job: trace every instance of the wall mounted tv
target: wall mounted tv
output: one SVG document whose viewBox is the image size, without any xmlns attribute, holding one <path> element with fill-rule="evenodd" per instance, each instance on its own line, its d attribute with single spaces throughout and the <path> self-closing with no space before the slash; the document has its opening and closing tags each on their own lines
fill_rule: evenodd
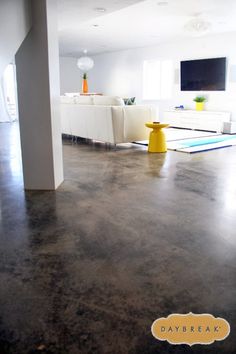
<svg viewBox="0 0 236 354">
<path fill-rule="evenodd" d="M 226 71 L 226 60 L 225 56 L 220 58 L 216 58 L 195 60 L 181 61 L 181 91 L 225 91 Z"/>
</svg>

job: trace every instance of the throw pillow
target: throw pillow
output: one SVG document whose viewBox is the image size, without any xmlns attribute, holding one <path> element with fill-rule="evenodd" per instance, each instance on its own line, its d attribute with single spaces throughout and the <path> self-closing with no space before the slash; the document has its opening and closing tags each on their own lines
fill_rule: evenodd
<svg viewBox="0 0 236 354">
<path fill-rule="evenodd" d="M 79 104 L 80 105 L 93 105 L 93 101 L 92 96 L 84 96 L 82 95 L 75 98 L 75 103 Z"/>
<path fill-rule="evenodd" d="M 135 105 L 136 104 L 135 101 L 135 97 L 130 97 L 132 98 L 125 98 L 123 99 L 126 106 L 127 105 Z"/>
<path fill-rule="evenodd" d="M 94 105 L 114 106 L 124 106 L 124 102 L 123 99 L 117 96 L 104 96 L 94 95 L 93 97 L 93 101 Z"/>
</svg>

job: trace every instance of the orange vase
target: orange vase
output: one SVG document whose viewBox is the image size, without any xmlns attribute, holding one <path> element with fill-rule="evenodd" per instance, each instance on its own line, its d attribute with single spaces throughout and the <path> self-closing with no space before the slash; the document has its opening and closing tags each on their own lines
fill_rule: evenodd
<svg viewBox="0 0 236 354">
<path fill-rule="evenodd" d="M 82 86 L 82 92 L 84 93 L 88 93 L 88 83 L 87 79 L 83 79 Z"/>
</svg>

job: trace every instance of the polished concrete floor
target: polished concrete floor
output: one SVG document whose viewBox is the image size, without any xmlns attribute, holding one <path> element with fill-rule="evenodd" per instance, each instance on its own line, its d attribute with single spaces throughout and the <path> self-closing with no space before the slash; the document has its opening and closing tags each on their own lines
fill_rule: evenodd
<svg viewBox="0 0 236 354">
<path fill-rule="evenodd" d="M 128 145 L 122 146 L 115 151 L 104 145 L 82 143 L 71 145 L 69 141 L 64 142 L 65 181 L 56 192 L 24 192 L 21 167 L 18 128 L 17 124 L 0 124 L 0 354 L 101 354 L 135 354 L 196 353 L 233 354 L 236 350 L 236 147 L 228 148 L 192 155 L 174 152 L 163 154 L 148 154 L 145 147 Z M 174 313 L 190 313 L 209 313 L 227 319 L 231 326 L 231 335 L 224 341 L 207 346 L 196 345 L 191 347 L 184 345 L 176 346 L 154 340 L 149 329 L 154 319 Z"/>
</svg>

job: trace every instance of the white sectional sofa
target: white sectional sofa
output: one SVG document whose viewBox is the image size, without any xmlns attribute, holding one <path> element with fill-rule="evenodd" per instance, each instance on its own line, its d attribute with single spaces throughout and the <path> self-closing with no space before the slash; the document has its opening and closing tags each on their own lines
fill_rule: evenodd
<svg viewBox="0 0 236 354">
<path fill-rule="evenodd" d="M 155 120 L 155 109 L 150 106 L 141 106 L 137 105 L 129 106 L 125 106 L 123 101 L 120 97 L 100 96 L 81 96 L 75 97 L 61 96 L 61 121 L 62 133 L 71 135 L 100 141 L 113 144 L 124 143 L 148 139 L 149 130 L 145 126 L 145 122 Z"/>
</svg>

